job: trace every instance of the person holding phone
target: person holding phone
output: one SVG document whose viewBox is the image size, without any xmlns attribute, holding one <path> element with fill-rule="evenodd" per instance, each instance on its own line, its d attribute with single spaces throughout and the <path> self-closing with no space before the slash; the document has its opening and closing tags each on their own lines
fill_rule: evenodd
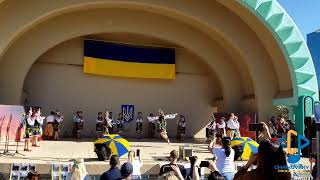
<svg viewBox="0 0 320 180">
<path fill-rule="evenodd" d="M 192 170 L 192 180 L 200 180 L 200 168 L 205 167 L 209 169 L 210 169 L 211 172 L 208 177 L 208 180 L 224 180 L 224 178 L 220 173 L 217 167 L 216 166 L 216 159 L 215 155 L 211 161 L 201 161 L 199 160 L 201 159 L 197 158 L 193 166 L 191 166 Z M 207 163 L 204 163 L 205 162 Z"/>
<path fill-rule="evenodd" d="M 177 164 L 178 157 L 178 152 L 176 150 L 172 150 L 170 153 L 170 159 L 169 157 L 170 163 L 168 164 L 164 164 L 166 165 L 161 166 L 159 174 L 159 176 L 164 176 L 172 173 L 180 179 L 181 177 L 183 180 L 183 176 L 186 176 L 186 171 L 183 165 Z"/>
<path fill-rule="evenodd" d="M 141 179 L 141 174 L 140 169 L 142 168 L 143 164 L 142 158 L 141 156 L 140 149 L 137 149 L 137 153 L 136 154 L 133 150 L 129 151 L 128 156 L 128 162 L 132 164 L 133 166 L 132 178 L 135 179 Z M 138 159 L 136 158 L 137 156 L 138 158 Z"/>
<path fill-rule="evenodd" d="M 231 138 L 227 137 L 223 137 L 222 140 L 222 146 L 216 146 L 216 138 L 215 138 L 210 142 L 209 147 L 210 152 L 217 158 L 217 167 L 219 171 L 225 179 L 226 180 L 232 180 L 236 172 L 234 162 L 235 151 L 230 147 L 231 142 Z"/>
</svg>

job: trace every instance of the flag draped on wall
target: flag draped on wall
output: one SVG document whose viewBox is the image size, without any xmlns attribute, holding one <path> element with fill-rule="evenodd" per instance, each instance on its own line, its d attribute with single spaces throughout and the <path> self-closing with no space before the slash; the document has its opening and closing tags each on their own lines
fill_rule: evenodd
<svg viewBox="0 0 320 180">
<path fill-rule="evenodd" d="M 114 76 L 127 77 L 149 78 L 170 79 L 175 79 L 175 53 L 174 49 L 164 48 L 153 48 L 139 47 L 121 44 L 107 43 L 107 42 L 88 40 L 84 40 L 84 73 L 85 73 Z"/>
</svg>

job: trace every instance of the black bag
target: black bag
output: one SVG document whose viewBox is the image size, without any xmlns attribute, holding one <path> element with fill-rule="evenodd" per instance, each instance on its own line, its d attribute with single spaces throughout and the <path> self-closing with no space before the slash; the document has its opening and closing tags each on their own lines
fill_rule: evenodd
<svg viewBox="0 0 320 180">
<path fill-rule="evenodd" d="M 239 160 L 237 159 L 241 158 L 243 151 L 243 147 L 241 146 L 235 146 L 231 148 L 235 151 L 234 161 L 235 160 Z"/>
</svg>

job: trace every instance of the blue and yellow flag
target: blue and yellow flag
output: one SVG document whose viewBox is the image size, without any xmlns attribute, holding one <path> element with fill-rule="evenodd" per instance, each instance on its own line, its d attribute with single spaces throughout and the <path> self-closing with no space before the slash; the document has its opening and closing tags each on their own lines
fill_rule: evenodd
<svg viewBox="0 0 320 180">
<path fill-rule="evenodd" d="M 114 76 L 127 77 L 149 78 L 170 79 L 175 79 L 175 53 L 174 49 L 162 48 L 149 48 L 132 46 L 128 45 L 108 43 L 107 42 L 88 40 L 84 40 L 84 73 L 85 73 Z"/>
</svg>

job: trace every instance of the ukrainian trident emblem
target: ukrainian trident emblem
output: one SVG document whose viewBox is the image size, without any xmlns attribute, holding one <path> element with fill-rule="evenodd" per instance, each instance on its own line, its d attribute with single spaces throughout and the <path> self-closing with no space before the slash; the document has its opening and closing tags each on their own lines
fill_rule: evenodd
<svg viewBox="0 0 320 180">
<path fill-rule="evenodd" d="M 122 111 L 123 119 L 127 122 L 128 122 L 134 119 L 134 105 L 122 105 L 122 109 L 121 107 Z"/>
</svg>

